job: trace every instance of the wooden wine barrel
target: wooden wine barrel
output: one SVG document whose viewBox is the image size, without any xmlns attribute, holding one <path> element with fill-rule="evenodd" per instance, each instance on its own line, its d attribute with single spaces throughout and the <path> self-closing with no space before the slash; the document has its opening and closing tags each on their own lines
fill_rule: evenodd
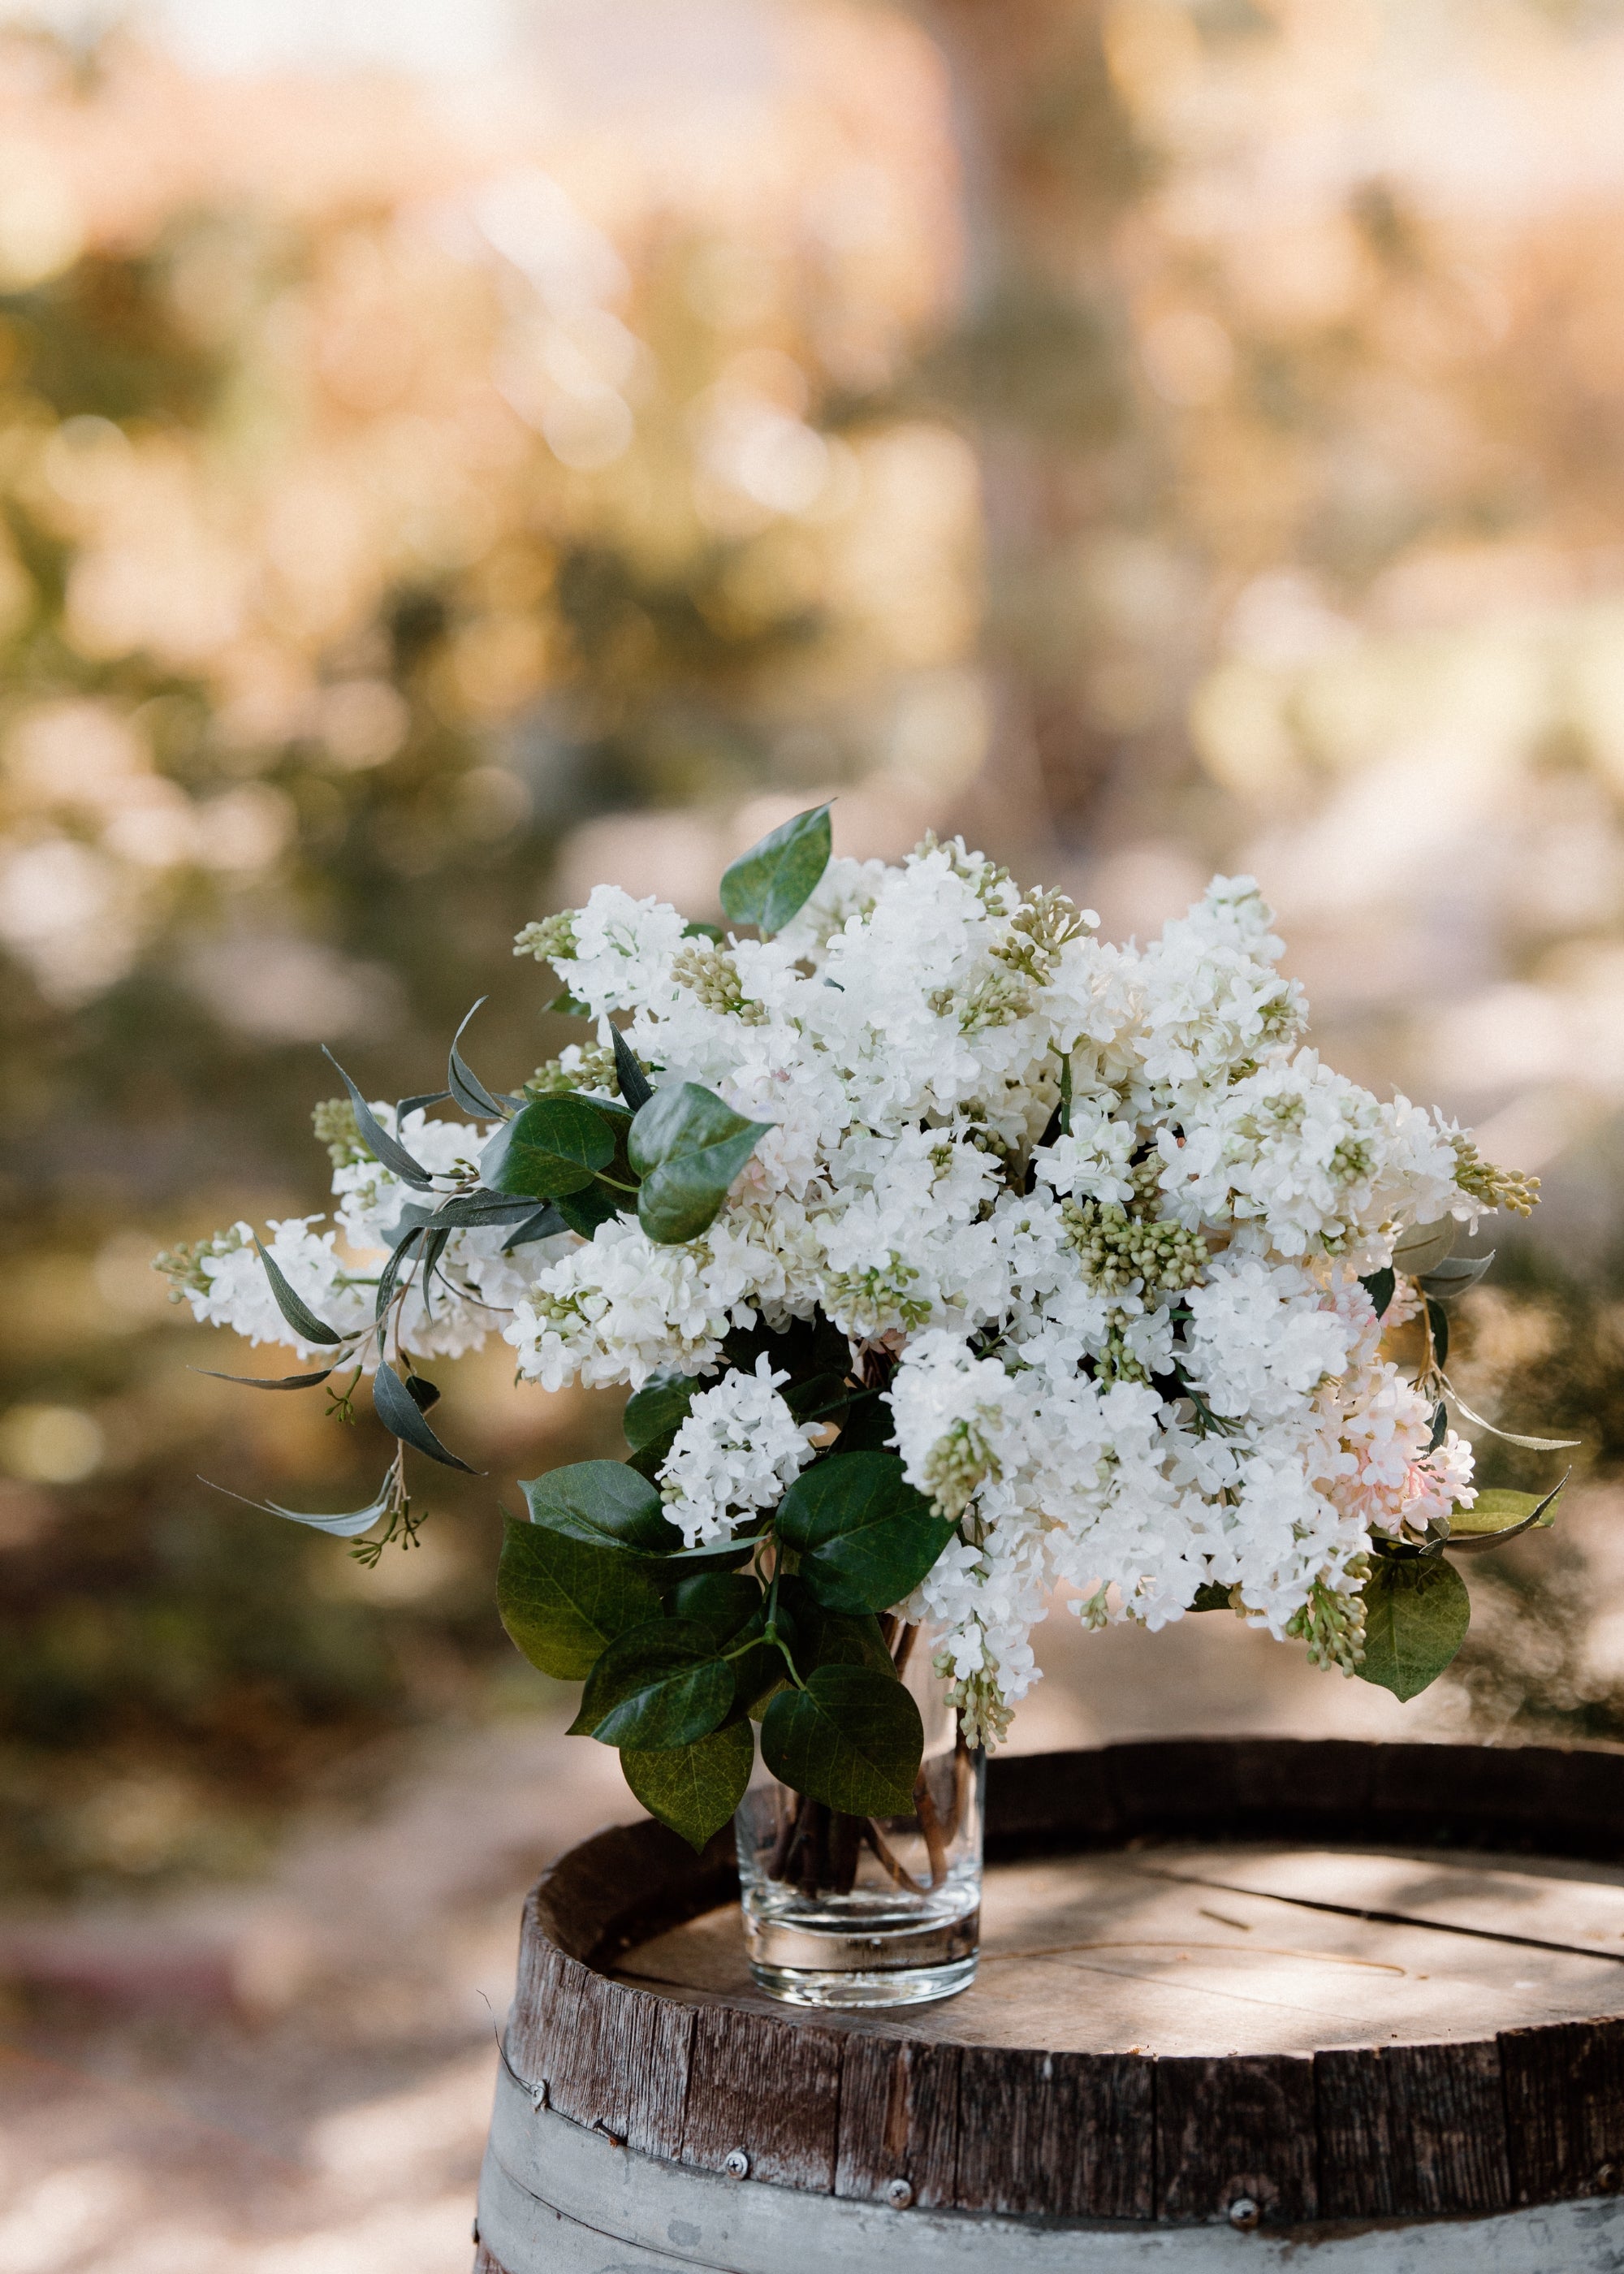
<svg viewBox="0 0 1624 2274">
<path fill-rule="evenodd" d="M 699 1857 L 651 1821 L 603 1834 L 563 1857 L 530 1896 L 477 2217 L 478 2274 L 840 2274 L 883 2265 L 888 2274 L 1152 2274 L 1227 2261 L 1357 2274 L 1579 2274 L 1624 2267 L 1624 1753 L 1213 1738 L 995 1760 L 989 1771 L 982 1968 L 973 1989 L 940 2005 L 858 2017 L 784 2008 L 753 1991 L 744 1962 L 728 1834 Z"/>
</svg>

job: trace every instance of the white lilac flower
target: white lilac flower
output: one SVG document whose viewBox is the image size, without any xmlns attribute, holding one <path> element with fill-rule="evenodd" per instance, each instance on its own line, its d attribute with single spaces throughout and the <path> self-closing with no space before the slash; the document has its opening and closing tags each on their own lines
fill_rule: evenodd
<svg viewBox="0 0 1624 2274">
<path fill-rule="evenodd" d="M 763 1354 L 751 1374 L 731 1370 L 716 1387 L 696 1393 L 658 1476 L 669 1517 L 680 1527 L 688 1547 L 731 1534 L 740 1521 L 774 1505 L 811 1457 L 816 1427 L 797 1424 L 778 1388 L 789 1374 L 773 1370 Z"/>
</svg>

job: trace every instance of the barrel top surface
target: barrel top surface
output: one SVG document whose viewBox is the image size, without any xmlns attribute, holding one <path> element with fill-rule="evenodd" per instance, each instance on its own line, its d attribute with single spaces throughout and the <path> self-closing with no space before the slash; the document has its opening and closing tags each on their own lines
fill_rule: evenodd
<svg viewBox="0 0 1624 2274">
<path fill-rule="evenodd" d="M 688 2005 L 729 2007 L 929 2041 L 1072 2052 L 1208 2055 L 1294 2052 L 1394 2041 L 1469 2042 L 1508 2029 L 1585 2019 L 1624 2010 L 1624 1870 L 1559 1860 L 1203 1842 L 995 1864 L 986 1874 L 981 1975 L 969 1991 L 930 2007 L 852 2017 L 786 2008 L 752 1986 L 736 1905 L 726 1904 L 633 1947 L 614 1969 L 617 1979 Z"/>
</svg>

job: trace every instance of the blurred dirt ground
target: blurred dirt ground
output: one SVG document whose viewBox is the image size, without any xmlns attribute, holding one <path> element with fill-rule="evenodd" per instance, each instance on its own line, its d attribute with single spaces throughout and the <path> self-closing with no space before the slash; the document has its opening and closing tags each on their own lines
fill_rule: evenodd
<svg viewBox="0 0 1624 2274">
<path fill-rule="evenodd" d="M 129 1911 L 94 1909 L 0 1920 L 0 1970 L 15 1986 L 0 2034 L 0 2264 L 7 2274 L 463 2274 L 495 2059 L 492 2022 L 509 1999 L 520 1901 L 547 1859 L 598 1826 L 635 1813 L 609 1750 L 562 1738 L 562 1715 L 511 1717 L 352 1764 L 351 1786 L 373 1803 L 333 1803 L 299 1822 L 266 1879 Z M 1037 1751 L 1126 1736 L 1233 1730 L 1443 1738 L 1464 1731 L 1466 1699 L 1447 1689 L 1403 1709 L 1380 1690 L 1310 1671 L 1300 1658 L 1219 1615 L 1190 1620 L 1154 1638 L 1124 1629 L 1092 1638 L 1056 1614 L 1038 1633 L 1048 1675 L 1017 1721 L 1017 1749 Z"/>
</svg>

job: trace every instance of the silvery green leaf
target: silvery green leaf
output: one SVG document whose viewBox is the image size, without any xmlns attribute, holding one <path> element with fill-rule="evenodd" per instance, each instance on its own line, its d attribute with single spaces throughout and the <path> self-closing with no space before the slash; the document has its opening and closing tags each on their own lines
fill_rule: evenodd
<svg viewBox="0 0 1624 2274">
<path fill-rule="evenodd" d="M 1578 1449 L 1583 1441 L 1555 1440 L 1505 1431 L 1478 1414 L 1465 1403 L 1446 1374 L 1441 1378 L 1444 1389 L 1462 1419 L 1474 1427 L 1485 1429 L 1492 1435 L 1527 1449 L 1540 1451 Z"/>
<path fill-rule="evenodd" d="M 1417 1283 L 1425 1294 L 1442 1301 L 1453 1300 L 1481 1280 L 1495 1258 L 1492 1250 L 1488 1255 L 1481 1258 L 1447 1257 L 1432 1269 L 1418 1275 Z"/>
<path fill-rule="evenodd" d="M 353 1081 L 325 1046 L 323 1053 L 341 1076 L 350 1097 L 362 1139 L 381 1164 L 406 1183 L 424 1190 L 432 1187 L 431 1176 L 399 1141 L 380 1125 Z M 403 1118 L 402 1109 L 397 1108 L 397 1118 Z"/>
<path fill-rule="evenodd" d="M 781 930 L 811 895 L 825 870 L 832 850 L 828 804 L 799 814 L 766 836 L 727 869 L 721 881 L 719 894 L 724 912 L 733 923 L 755 923 L 765 937 Z"/>
<path fill-rule="evenodd" d="M 300 1298 L 256 1236 L 254 1247 L 265 1269 L 274 1300 L 283 1318 L 304 1340 L 322 1345 L 337 1346 L 344 1338 L 319 1318 Z"/>
<path fill-rule="evenodd" d="M 374 1408 L 386 1427 L 398 1439 L 440 1464 L 470 1474 L 479 1473 L 447 1449 L 429 1426 L 406 1385 L 387 1364 L 380 1364 L 374 1376 L 372 1389 Z"/>
<path fill-rule="evenodd" d="M 447 1078 L 449 1095 L 462 1110 L 482 1118 L 500 1119 L 515 1106 L 514 1099 L 498 1096 L 486 1088 L 463 1059 L 458 1047 L 466 1028 L 487 998 L 481 998 L 470 1009 L 457 1029 L 449 1050 Z"/>
<path fill-rule="evenodd" d="M 1437 1268 L 1451 1253 L 1459 1229 L 1454 1218 L 1442 1218 L 1429 1224 L 1413 1227 L 1402 1236 L 1394 1249 L 1392 1261 L 1398 1270 L 1412 1279 Z"/>
<path fill-rule="evenodd" d="M 1481 1553 L 1502 1546 L 1533 1527 L 1549 1528 L 1555 1519 L 1550 1512 L 1568 1481 L 1570 1472 L 1543 1497 L 1500 1488 L 1479 1494 L 1471 1509 L 1455 1509 L 1451 1512 L 1448 1547 L 1458 1553 Z"/>
<path fill-rule="evenodd" d="M 572 1229 L 559 1209 L 551 1203 L 526 1216 L 503 1244 L 502 1253 L 510 1254 L 522 1246 Z"/>
<path fill-rule="evenodd" d="M 653 1088 L 643 1068 L 618 1029 L 612 1029 L 613 1046 L 618 1083 L 626 1103 L 635 1114 L 653 1095 Z"/>
<path fill-rule="evenodd" d="M 276 1503 L 254 1500 L 200 1477 L 198 1480 L 250 1507 L 336 1537 L 352 1539 L 367 1531 L 387 1513 L 392 1496 L 393 1477 L 391 1473 L 373 1502 L 362 1510 L 329 1515 L 296 1510 Z"/>
<path fill-rule="evenodd" d="M 329 1367 L 318 1372 L 273 1378 L 249 1377 L 216 1370 L 196 1368 L 190 1369 L 207 1378 L 219 1379 L 265 1390 L 287 1391 L 318 1386 L 329 1379 L 334 1368 Z"/>
</svg>

